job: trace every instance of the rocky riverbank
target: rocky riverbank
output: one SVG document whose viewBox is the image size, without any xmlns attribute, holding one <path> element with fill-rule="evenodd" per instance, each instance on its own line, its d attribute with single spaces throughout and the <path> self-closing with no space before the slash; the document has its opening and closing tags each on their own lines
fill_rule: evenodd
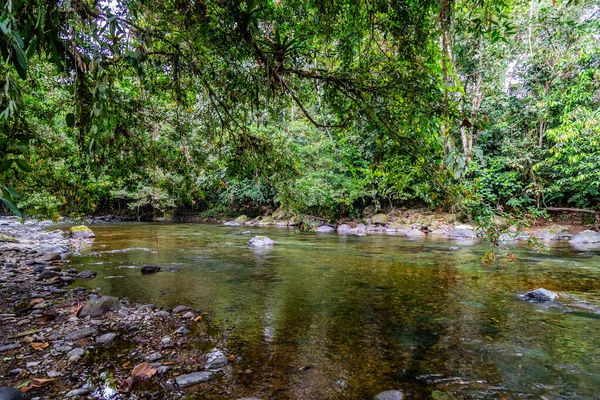
<svg viewBox="0 0 600 400">
<path fill-rule="evenodd" d="M 46 230 L 52 223 L 20 222 L 11 218 L 1 218 L 0 223 L 0 356 L 0 399 L 117 398 L 150 398 L 161 399 L 186 397 L 186 391 L 227 391 L 219 383 L 239 358 L 218 347 L 218 342 L 203 332 L 206 315 L 185 305 L 169 310 L 161 309 L 152 304 L 143 305 L 102 295 L 76 286 L 78 279 L 94 279 L 93 271 L 78 271 L 69 267 L 69 255 L 93 237 L 93 233 L 85 228 L 72 229 L 68 236 L 61 230 Z"/>
<path fill-rule="evenodd" d="M 488 236 L 490 226 L 494 231 L 499 242 L 534 241 L 550 242 L 567 241 L 575 247 L 600 246 L 600 233 L 596 232 L 597 227 L 577 224 L 556 224 L 546 220 L 539 220 L 526 222 L 497 217 L 492 220 L 489 228 L 463 222 L 458 214 L 410 212 L 411 211 L 382 214 L 368 213 L 362 218 L 347 219 L 331 222 L 308 217 L 295 217 L 277 209 L 272 215 L 251 219 L 244 215 L 222 222 L 228 226 L 259 226 L 292 227 L 322 233 L 336 233 L 342 235 L 350 235 L 363 236 L 370 234 L 388 234 L 418 239 L 429 236 L 462 240 L 474 240 Z"/>
</svg>

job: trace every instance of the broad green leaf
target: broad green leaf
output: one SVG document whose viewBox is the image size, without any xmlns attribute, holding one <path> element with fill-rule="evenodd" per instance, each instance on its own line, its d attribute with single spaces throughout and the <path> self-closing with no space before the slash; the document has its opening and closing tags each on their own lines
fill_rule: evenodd
<svg viewBox="0 0 600 400">
<path fill-rule="evenodd" d="M 18 167 L 25 172 L 32 172 L 33 170 L 33 168 L 23 159 L 16 159 L 14 160 Z"/>
</svg>

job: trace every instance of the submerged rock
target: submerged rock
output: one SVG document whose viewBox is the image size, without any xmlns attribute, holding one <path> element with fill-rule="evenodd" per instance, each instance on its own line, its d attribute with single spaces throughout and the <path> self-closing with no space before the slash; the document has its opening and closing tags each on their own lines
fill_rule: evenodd
<svg viewBox="0 0 600 400">
<path fill-rule="evenodd" d="M 528 292 L 520 296 L 522 299 L 533 302 L 548 302 L 556 300 L 560 296 L 556 293 L 543 288 L 540 288 L 533 291 Z"/>
<path fill-rule="evenodd" d="M 27 394 L 15 388 L 7 387 L 0 387 L 0 400 L 29 400 L 30 398 Z"/>
<path fill-rule="evenodd" d="M 206 382 L 212 379 L 214 375 L 214 372 L 207 371 L 197 372 L 178 376 L 174 379 L 179 387 L 184 388 Z"/>
<path fill-rule="evenodd" d="M 180 306 L 176 306 L 172 311 L 174 314 L 178 314 L 184 311 L 192 310 L 191 309 L 191 307 L 183 305 L 178 305 Z"/>
<path fill-rule="evenodd" d="M 75 276 L 77 279 L 88 280 L 94 279 L 97 275 L 97 271 L 85 270 L 80 272 Z"/>
<path fill-rule="evenodd" d="M 143 265 L 141 268 L 141 273 L 144 274 L 150 274 L 157 273 L 161 271 L 161 267 L 156 265 Z"/>
<path fill-rule="evenodd" d="M 253 247 L 259 247 L 270 246 L 275 245 L 275 242 L 271 239 L 265 236 L 255 236 L 255 237 L 249 240 L 248 244 Z"/>
<path fill-rule="evenodd" d="M 91 229 L 84 225 L 79 225 L 81 226 L 75 226 L 70 228 L 69 231 L 70 237 L 74 239 L 81 239 L 94 238 L 95 236 Z"/>
<path fill-rule="evenodd" d="M 403 392 L 398 390 L 389 390 L 380 393 L 375 396 L 373 400 L 403 400 L 404 398 Z"/>
<path fill-rule="evenodd" d="M 79 317 L 84 317 L 88 316 L 93 317 L 98 317 L 102 316 L 108 312 L 113 311 L 118 311 L 121 307 L 120 301 L 116 298 L 107 296 L 103 296 L 96 299 L 89 300 L 84 306 L 79 313 Z"/>
</svg>

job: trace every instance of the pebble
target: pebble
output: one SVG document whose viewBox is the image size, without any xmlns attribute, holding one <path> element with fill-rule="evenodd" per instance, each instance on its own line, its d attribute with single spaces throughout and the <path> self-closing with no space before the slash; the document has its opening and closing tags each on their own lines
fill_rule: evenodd
<svg viewBox="0 0 600 400">
<path fill-rule="evenodd" d="M 96 339 L 96 343 L 99 344 L 105 344 L 103 345 L 111 344 L 118 335 L 115 333 L 107 333 L 100 336 Z"/>
<path fill-rule="evenodd" d="M 227 358 L 223 352 L 219 350 L 215 349 L 210 353 L 208 355 L 207 360 L 205 365 L 205 369 L 216 369 L 224 367 L 228 362 Z"/>
<path fill-rule="evenodd" d="M 215 373 L 208 371 L 203 371 L 201 372 L 196 372 L 188 374 L 178 376 L 174 379 L 179 387 L 184 388 L 208 381 L 212 379 Z"/>
<path fill-rule="evenodd" d="M 17 343 L 13 344 L 10 344 L 2 346 L 0 346 L 0 353 L 3 352 L 7 351 L 14 350 L 21 348 L 21 345 Z"/>
<path fill-rule="evenodd" d="M 81 357 L 85 354 L 85 350 L 81 348 L 75 348 L 70 351 L 69 350 L 68 356 L 72 357 L 73 356 L 77 356 Z"/>
<path fill-rule="evenodd" d="M 171 311 L 175 314 L 182 313 L 180 312 L 191 310 L 191 307 L 183 305 L 180 305 L 176 307 Z"/>
<path fill-rule="evenodd" d="M 174 332 L 181 335 L 186 335 L 190 333 L 190 331 L 186 328 L 182 326 L 182 327 L 179 328 Z"/>
<path fill-rule="evenodd" d="M 193 313 L 188 311 L 188 312 L 183 315 L 182 318 L 187 319 L 192 319 L 196 316 Z"/>
<path fill-rule="evenodd" d="M 95 328 L 91 327 L 87 327 L 76 331 L 69 334 L 65 336 L 65 340 L 73 341 L 76 340 L 82 339 L 90 336 L 94 336 L 98 334 L 98 332 Z"/>
<path fill-rule="evenodd" d="M 81 388 L 72 390 L 65 395 L 65 398 L 67 398 L 86 395 L 92 392 L 95 388 L 93 387 L 89 387 L 85 388 Z"/>
<path fill-rule="evenodd" d="M 163 358 L 163 355 L 159 352 L 156 352 L 152 353 L 146 357 L 145 358 L 146 361 L 152 362 L 157 361 Z"/>
</svg>

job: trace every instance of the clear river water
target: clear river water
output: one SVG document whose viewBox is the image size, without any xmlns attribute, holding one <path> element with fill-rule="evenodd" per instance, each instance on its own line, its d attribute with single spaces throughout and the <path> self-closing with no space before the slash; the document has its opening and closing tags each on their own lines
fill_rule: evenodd
<svg viewBox="0 0 600 400">
<path fill-rule="evenodd" d="M 101 293 L 170 308 L 184 303 L 206 313 L 219 347 L 242 358 L 224 378 L 232 393 L 252 393 L 264 399 L 369 399 L 382 390 L 401 389 L 413 399 L 497 398 L 600 399 L 600 250 L 573 249 L 564 243 L 541 252 L 522 244 L 513 249 L 516 259 L 502 258 L 490 267 L 480 261 L 488 247 L 483 243 L 466 243 L 430 238 L 414 240 L 391 235 L 341 236 L 334 234 L 298 233 L 286 228 L 231 227 L 201 224 L 124 224 L 92 226 L 97 238 L 72 259 L 73 267 L 98 271 L 98 278 L 77 285 L 100 289 Z M 519 299 L 518 294 L 541 287 L 567 295 L 553 305 L 532 304 Z M 256 234 L 264 234 L 278 242 L 274 247 L 256 249 L 246 244 Z M 138 267 L 144 264 L 159 264 L 164 272 L 142 276 Z"/>
</svg>

